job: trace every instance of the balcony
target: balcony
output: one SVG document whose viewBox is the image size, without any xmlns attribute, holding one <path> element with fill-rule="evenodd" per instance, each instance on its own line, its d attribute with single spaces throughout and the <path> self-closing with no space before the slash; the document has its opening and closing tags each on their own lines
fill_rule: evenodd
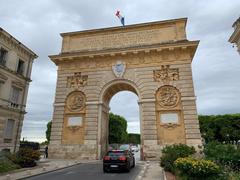
<svg viewBox="0 0 240 180">
<path fill-rule="evenodd" d="M 16 110 L 21 111 L 25 111 L 25 106 L 23 106 L 19 104 L 15 103 L 5 99 L 0 98 L 0 107 L 7 109 Z"/>
</svg>

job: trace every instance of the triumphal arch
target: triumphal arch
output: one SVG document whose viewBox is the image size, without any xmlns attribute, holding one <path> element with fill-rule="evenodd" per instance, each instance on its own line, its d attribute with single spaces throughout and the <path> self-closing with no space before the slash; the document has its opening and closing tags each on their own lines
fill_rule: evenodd
<svg viewBox="0 0 240 180">
<path fill-rule="evenodd" d="M 113 95 L 120 91 L 126 90 L 135 93 L 139 99 L 140 125 L 142 149 L 142 155 L 144 159 L 151 160 L 157 160 L 161 154 L 161 149 L 165 144 L 182 143 L 195 146 L 201 145 L 201 139 L 197 114 L 191 67 L 191 63 L 198 45 L 199 41 L 188 41 L 186 35 L 186 18 L 116 27 L 89 30 L 76 32 L 62 33 L 62 49 L 60 54 L 49 56 L 52 61 L 57 65 L 58 69 L 57 83 L 50 143 L 49 149 L 49 153 L 52 158 L 100 159 L 102 158 L 107 149 L 108 141 L 108 123 L 109 103 Z"/>
</svg>

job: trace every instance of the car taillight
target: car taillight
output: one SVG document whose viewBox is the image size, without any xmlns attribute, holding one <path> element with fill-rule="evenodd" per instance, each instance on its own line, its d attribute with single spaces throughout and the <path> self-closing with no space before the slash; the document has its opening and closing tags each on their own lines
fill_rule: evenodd
<svg viewBox="0 0 240 180">
<path fill-rule="evenodd" d="M 105 160 L 110 160 L 110 157 L 109 156 L 105 156 L 104 159 Z"/>
<path fill-rule="evenodd" d="M 126 157 L 124 156 L 120 156 L 119 159 L 121 161 L 125 161 L 126 159 Z"/>
</svg>

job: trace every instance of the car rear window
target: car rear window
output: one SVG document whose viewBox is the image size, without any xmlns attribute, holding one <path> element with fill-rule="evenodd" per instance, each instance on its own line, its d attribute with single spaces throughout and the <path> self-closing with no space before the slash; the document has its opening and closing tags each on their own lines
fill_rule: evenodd
<svg viewBox="0 0 240 180">
<path fill-rule="evenodd" d="M 111 151 L 109 153 L 108 151 L 108 156 L 121 156 L 125 155 L 125 153 L 120 151 L 115 151 L 117 152 Z"/>
</svg>

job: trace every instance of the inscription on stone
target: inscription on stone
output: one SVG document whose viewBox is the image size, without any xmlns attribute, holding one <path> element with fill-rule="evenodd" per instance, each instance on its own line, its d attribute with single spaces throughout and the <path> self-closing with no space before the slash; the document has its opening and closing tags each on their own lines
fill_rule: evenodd
<svg viewBox="0 0 240 180">
<path fill-rule="evenodd" d="M 69 117 L 68 120 L 68 126 L 82 126 L 82 117 Z"/>
<path fill-rule="evenodd" d="M 178 123 L 178 114 L 176 113 L 167 113 L 165 114 L 161 114 L 161 122 L 164 123 Z"/>
<path fill-rule="evenodd" d="M 133 45 L 137 45 L 150 44 L 158 43 L 167 42 L 175 38 L 175 34 L 173 26 L 169 26 L 167 27 L 163 27 L 160 29 L 156 29 L 140 31 L 122 33 L 110 34 L 98 35 L 94 36 L 82 37 L 77 38 L 75 37 L 70 40 L 70 44 L 75 46 L 68 47 L 70 51 L 77 50 L 87 50 L 92 49 L 98 50 L 106 48 L 114 48 L 125 47 Z M 68 52 L 68 49 L 64 50 Z M 168 36 L 165 35 L 168 34 Z"/>
</svg>

